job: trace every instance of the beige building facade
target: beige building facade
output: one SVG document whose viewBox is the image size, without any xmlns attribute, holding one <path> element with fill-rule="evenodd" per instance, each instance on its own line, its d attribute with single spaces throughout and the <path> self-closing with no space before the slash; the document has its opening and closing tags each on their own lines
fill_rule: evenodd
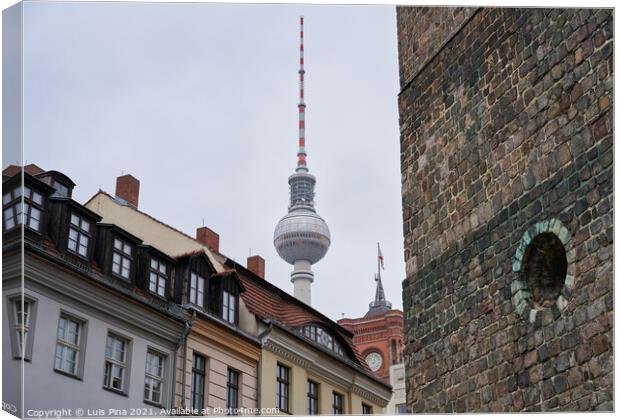
<svg viewBox="0 0 620 420">
<path fill-rule="evenodd" d="M 342 414 L 363 414 L 363 406 L 368 407 L 371 414 L 381 414 L 392 393 L 384 386 L 353 367 L 334 359 L 318 350 L 310 348 L 307 343 L 290 335 L 286 329 L 272 326 L 263 338 L 261 387 L 261 407 L 277 406 L 278 396 L 278 366 L 283 366 L 289 369 L 289 413 L 295 415 L 309 415 L 309 381 L 317 385 L 317 415 L 335 415 L 334 395 L 342 396 Z"/>
<path fill-rule="evenodd" d="M 104 223 L 113 223 L 142 238 L 144 242 L 178 259 L 190 254 L 204 253 L 213 276 L 231 272 L 240 291 L 236 305 L 237 317 L 234 323 L 223 321 L 221 317 L 192 305 L 184 305 L 194 316 L 188 323 L 186 349 L 180 348 L 177 355 L 175 386 L 176 407 L 180 410 L 190 410 L 195 406 L 196 376 L 204 375 L 204 414 L 224 415 L 229 404 L 230 380 L 236 378 L 237 384 L 239 414 L 293 414 L 297 415 L 320 414 L 381 414 L 391 398 L 391 386 L 371 373 L 352 342 L 352 334 L 314 309 L 274 286 L 264 279 L 264 261 L 259 257 L 250 257 L 247 268 L 219 253 L 219 236 L 207 228 L 199 228 L 194 238 L 142 212 L 121 197 L 114 197 L 100 190 L 85 206 L 101 215 Z M 183 302 L 187 302 L 188 287 L 183 287 Z M 254 265 L 257 260 L 262 261 L 262 268 Z M 286 372 L 285 384 L 282 376 Z M 319 332 L 313 336 L 310 331 Z"/>
</svg>

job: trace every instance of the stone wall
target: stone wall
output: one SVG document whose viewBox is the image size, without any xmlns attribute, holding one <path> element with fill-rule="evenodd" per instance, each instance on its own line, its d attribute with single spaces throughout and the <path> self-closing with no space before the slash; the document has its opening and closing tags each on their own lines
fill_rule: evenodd
<svg viewBox="0 0 620 420">
<path fill-rule="evenodd" d="M 399 60 L 401 67 L 400 121 L 404 235 L 407 279 L 402 283 L 405 316 L 407 399 L 412 412 L 533 411 L 560 410 L 611 410 L 613 406 L 612 320 L 613 316 L 613 11 L 568 9 L 422 9 L 398 7 Z M 537 302 L 528 287 L 544 269 L 526 267 L 538 234 L 557 236 L 552 246 L 561 248 L 565 265 L 556 297 Z M 434 45 L 421 46 L 419 41 L 425 37 Z"/>
</svg>

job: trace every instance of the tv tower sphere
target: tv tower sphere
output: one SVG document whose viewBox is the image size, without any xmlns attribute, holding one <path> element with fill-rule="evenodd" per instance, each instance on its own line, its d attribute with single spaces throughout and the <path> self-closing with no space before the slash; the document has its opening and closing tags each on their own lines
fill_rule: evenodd
<svg viewBox="0 0 620 420">
<path fill-rule="evenodd" d="M 290 205 L 288 214 L 281 218 L 274 231 L 274 245 L 280 257 L 290 264 L 294 265 L 296 261 L 306 261 L 313 265 L 321 260 L 325 255 L 330 245 L 330 234 L 328 226 L 324 219 L 316 213 L 313 204 L 307 204 Z M 297 180 L 291 181 L 292 178 L 302 174 L 296 174 L 288 179 L 291 186 L 291 196 Z M 303 176 L 310 178 L 314 181 L 314 177 L 307 173 Z M 300 176 L 298 181 L 306 181 Z"/>
</svg>

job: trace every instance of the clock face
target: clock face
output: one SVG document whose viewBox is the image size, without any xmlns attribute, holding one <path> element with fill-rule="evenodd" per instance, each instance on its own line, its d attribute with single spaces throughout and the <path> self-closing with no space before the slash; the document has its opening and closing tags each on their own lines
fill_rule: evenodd
<svg viewBox="0 0 620 420">
<path fill-rule="evenodd" d="M 383 360 L 381 355 L 377 352 L 372 352 L 368 354 L 367 355 L 365 359 L 366 362 L 369 367 L 373 372 L 379 370 L 382 364 Z"/>
</svg>

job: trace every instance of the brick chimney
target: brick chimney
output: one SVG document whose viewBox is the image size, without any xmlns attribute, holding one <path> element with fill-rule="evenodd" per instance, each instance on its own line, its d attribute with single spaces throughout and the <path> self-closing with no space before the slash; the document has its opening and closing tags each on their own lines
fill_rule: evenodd
<svg viewBox="0 0 620 420">
<path fill-rule="evenodd" d="M 247 258 L 247 269 L 255 274 L 261 278 L 264 278 L 265 274 L 265 261 L 260 255 L 254 255 L 256 256 L 251 256 Z"/>
<path fill-rule="evenodd" d="M 116 197 L 120 198 L 128 202 L 132 207 L 138 208 L 140 181 L 128 173 L 127 175 L 119 176 L 116 183 L 116 191 L 115 193 Z"/>
<path fill-rule="evenodd" d="M 196 229 L 196 240 L 205 245 L 214 251 L 219 253 L 219 236 L 217 233 L 206 227 L 201 227 Z"/>
</svg>

